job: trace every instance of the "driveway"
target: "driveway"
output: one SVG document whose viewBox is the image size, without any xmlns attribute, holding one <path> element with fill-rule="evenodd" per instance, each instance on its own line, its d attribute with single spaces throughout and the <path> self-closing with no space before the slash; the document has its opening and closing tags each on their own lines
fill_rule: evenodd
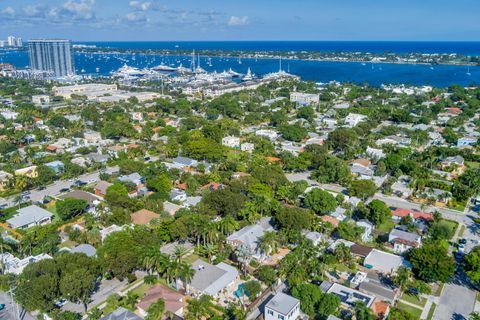
<svg viewBox="0 0 480 320">
<path fill-rule="evenodd" d="M 447 283 L 444 288 L 438 305 L 436 308 L 433 319 L 440 320 L 464 320 L 469 319 L 469 315 L 474 309 L 476 297 L 476 292 L 461 284 Z"/>
</svg>

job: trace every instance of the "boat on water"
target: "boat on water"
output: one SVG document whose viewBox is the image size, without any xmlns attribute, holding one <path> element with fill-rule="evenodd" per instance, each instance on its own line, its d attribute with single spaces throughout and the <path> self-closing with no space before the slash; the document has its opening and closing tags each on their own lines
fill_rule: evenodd
<svg viewBox="0 0 480 320">
<path fill-rule="evenodd" d="M 230 68 L 227 72 L 231 77 L 236 78 L 240 77 L 243 74 L 234 71 Z"/>
<path fill-rule="evenodd" d="M 470 69 L 469 67 L 468 67 L 466 75 L 471 76 Z"/>
<path fill-rule="evenodd" d="M 156 71 L 167 72 L 175 72 L 179 69 L 173 67 L 162 64 L 161 64 L 157 66 L 152 68 L 152 70 Z"/>
<path fill-rule="evenodd" d="M 242 81 L 250 81 L 255 79 L 256 78 L 255 74 L 252 73 L 250 67 L 249 67 L 246 74 L 242 79 Z"/>
</svg>

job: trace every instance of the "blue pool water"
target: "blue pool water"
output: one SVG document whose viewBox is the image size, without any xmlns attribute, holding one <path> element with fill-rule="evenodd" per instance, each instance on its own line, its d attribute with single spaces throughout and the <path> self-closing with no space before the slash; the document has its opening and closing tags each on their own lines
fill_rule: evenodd
<svg viewBox="0 0 480 320">
<path fill-rule="evenodd" d="M 248 298 L 248 293 L 245 289 L 245 285 L 246 284 L 242 283 L 238 285 L 237 289 L 234 293 L 234 296 L 238 298 L 240 298 L 245 294 Z"/>
</svg>

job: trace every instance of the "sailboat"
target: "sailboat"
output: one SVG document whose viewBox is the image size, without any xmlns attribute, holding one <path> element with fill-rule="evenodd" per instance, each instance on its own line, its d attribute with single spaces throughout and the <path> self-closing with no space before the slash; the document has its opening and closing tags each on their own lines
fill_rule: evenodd
<svg viewBox="0 0 480 320">
<path fill-rule="evenodd" d="M 250 67 L 249 66 L 247 73 L 242 79 L 242 81 L 250 81 L 254 79 L 255 77 L 255 76 L 251 71 Z"/>
<path fill-rule="evenodd" d="M 469 67 L 468 67 L 466 75 L 471 76 L 470 69 Z"/>
<path fill-rule="evenodd" d="M 238 64 L 242 64 L 242 61 L 240 56 L 238 59 Z"/>
</svg>

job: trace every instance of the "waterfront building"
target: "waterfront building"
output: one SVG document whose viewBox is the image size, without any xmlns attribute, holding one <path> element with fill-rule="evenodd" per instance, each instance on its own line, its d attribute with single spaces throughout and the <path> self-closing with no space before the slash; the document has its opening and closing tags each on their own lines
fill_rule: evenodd
<svg viewBox="0 0 480 320">
<path fill-rule="evenodd" d="M 30 65 L 31 69 L 37 71 L 48 71 L 53 72 L 55 76 L 60 77 L 75 74 L 73 59 L 72 49 L 70 40 L 54 39 L 37 39 L 35 40 L 29 40 L 28 42 Z"/>
</svg>

